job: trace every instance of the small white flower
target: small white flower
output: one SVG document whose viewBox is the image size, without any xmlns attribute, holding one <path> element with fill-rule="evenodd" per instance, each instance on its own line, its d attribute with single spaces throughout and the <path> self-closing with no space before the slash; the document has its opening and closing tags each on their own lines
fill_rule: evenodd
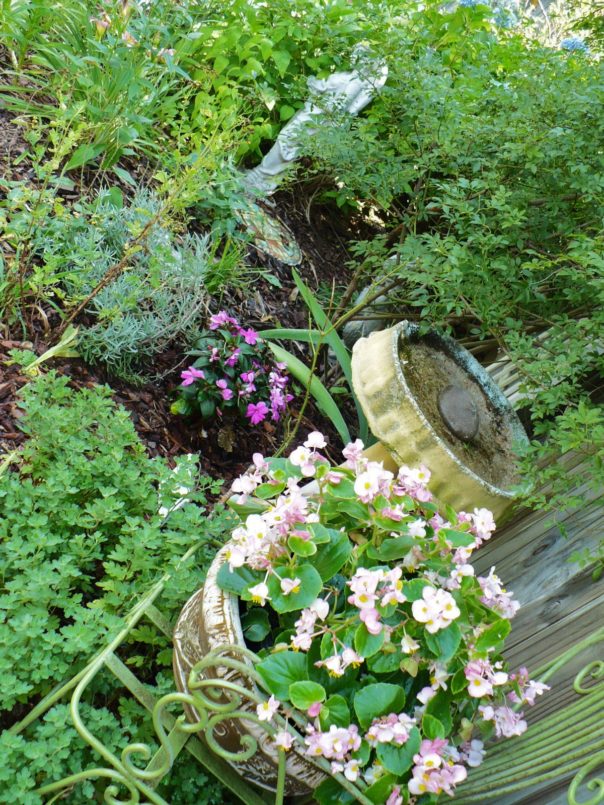
<svg viewBox="0 0 604 805">
<path fill-rule="evenodd" d="M 285 731 L 280 731 L 275 734 L 274 739 L 274 743 L 277 748 L 287 751 L 292 747 L 294 740 L 293 736 L 289 732 Z"/>
<path fill-rule="evenodd" d="M 262 582 L 248 589 L 251 596 L 253 602 L 264 606 L 267 600 L 270 600 L 269 592 L 268 587 L 265 582 Z"/>
<path fill-rule="evenodd" d="M 401 641 L 401 648 L 404 653 L 409 654 L 413 653 L 420 648 L 420 644 L 415 640 L 411 637 L 405 634 Z"/>
<path fill-rule="evenodd" d="M 257 715 L 260 721 L 270 721 L 277 711 L 281 703 L 271 694 L 270 698 L 257 705 L 256 710 Z"/>
<path fill-rule="evenodd" d="M 291 579 L 285 578 L 281 580 L 280 585 L 282 591 L 284 595 L 288 595 L 293 592 L 299 592 L 301 583 L 301 580 L 298 578 Z"/>
<path fill-rule="evenodd" d="M 324 620 L 329 613 L 330 607 L 329 603 L 324 599 L 318 598 L 312 603 L 311 603 L 309 608 L 320 620 Z"/>
<path fill-rule="evenodd" d="M 325 448 L 327 444 L 325 438 L 321 433 L 317 431 L 312 431 L 308 436 L 305 442 L 304 441 L 304 446 L 310 449 L 316 450 Z"/>
</svg>

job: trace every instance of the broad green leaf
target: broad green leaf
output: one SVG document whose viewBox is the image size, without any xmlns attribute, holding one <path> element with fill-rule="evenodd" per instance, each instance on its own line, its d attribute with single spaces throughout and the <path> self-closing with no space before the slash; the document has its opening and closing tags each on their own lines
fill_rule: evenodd
<svg viewBox="0 0 604 805">
<path fill-rule="evenodd" d="M 262 678 L 268 691 L 274 695 L 281 701 L 287 701 L 289 696 L 289 688 L 292 683 L 307 680 L 306 659 L 303 653 L 288 651 L 282 651 L 271 655 L 254 666 Z"/>
<path fill-rule="evenodd" d="M 455 695 L 467 690 L 468 685 L 468 681 L 465 675 L 464 669 L 460 668 L 453 676 L 451 680 L 450 685 L 451 692 Z"/>
<path fill-rule="evenodd" d="M 456 548 L 461 547 L 467 547 L 474 544 L 476 540 L 476 537 L 468 532 L 459 531 L 451 529 L 441 529 L 439 532 L 439 537 L 442 536 Z"/>
<path fill-rule="evenodd" d="M 320 722 L 322 730 L 328 730 L 331 725 L 342 727 L 348 727 L 350 723 L 350 711 L 346 700 L 341 695 L 335 694 L 327 698 L 319 715 Z"/>
<path fill-rule="evenodd" d="M 313 800 L 320 805 L 333 805 L 336 803 L 343 805 L 347 805 L 355 802 L 355 797 L 346 790 L 342 788 L 338 782 L 333 777 L 328 777 L 312 792 Z"/>
<path fill-rule="evenodd" d="M 316 331 L 307 329 L 295 328 L 275 328 L 266 330 L 259 331 L 259 335 L 264 339 L 281 340 L 292 340 L 307 343 L 311 343 L 316 346 L 321 342 L 321 334 Z"/>
<path fill-rule="evenodd" d="M 231 571 L 226 561 L 221 567 L 217 576 L 217 581 L 220 588 L 228 592 L 234 593 L 239 596 L 248 586 L 262 581 L 262 574 L 258 571 L 254 571 L 244 565 Z"/>
<path fill-rule="evenodd" d="M 444 664 L 450 661 L 455 654 L 461 642 L 462 636 L 459 626 L 453 621 L 449 626 L 433 634 L 425 632 L 425 640 L 428 647 L 439 661 Z"/>
<path fill-rule="evenodd" d="M 413 727 L 410 731 L 408 741 L 401 746 L 379 743 L 376 752 L 378 759 L 382 764 L 386 770 L 398 776 L 402 775 L 410 769 L 413 764 L 413 757 L 419 750 L 421 742 L 421 736 L 417 727 Z"/>
<path fill-rule="evenodd" d="M 402 711 L 406 698 L 403 688 L 398 685 L 387 683 L 372 683 L 356 692 L 354 699 L 354 707 L 360 726 L 366 730 L 375 718 L 392 713 L 398 714 Z"/>
<path fill-rule="evenodd" d="M 319 409 L 333 424 L 344 444 L 348 444 L 351 440 L 348 428 L 337 405 L 323 384 L 316 376 L 311 374 L 309 368 L 293 355 L 275 344 L 269 342 L 269 346 L 278 361 L 285 363 L 290 374 L 309 389 Z"/>
<path fill-rule="evenodd" d="M 279 73 L 282 77 L 285 75 L 288 66 L 291 60 L 291 56 L 289 52 L 284 50 L 276 50 L 272 52 L 272 58 L 276 65 Z M 292 114 L 296 111 L 292 110 Z"/>
<path fill-rule="evenodd" d="M 308 563 L 292 569 L 287 567 L 280 567 L 276 569 L 275 574 L 271 575 L 267 583 L 269 590 L 271 606 L 279 613 L 289 612 L 302 609 L 309 606 L 318 596 L 322 588 L 322 578 L 314 567 Z M 298 589 L 286 595 L 281 589 L 280 580 L 285 579 L 299 579 Z"/>
<path fill-rule="evenodd" d="M 399 669 L 401 661 L 406 657 L 399 647 L 395 650 L 390 652 L 382 651 L 370 657 L 367 664 L 370 670 L 374 673 L 390 673 Z"/>
<path fill-rule="evenodd" d="M 452 728 L 451 703 L 449 692 L 441 690 L 439 690 L 437 694 L 431 699 L 427 703 L 425 712 L 437 718 L 442 724 L 445 730 L 445 735 L 449 734 Z"/>
<path fill-rule="evenodd" d="M 388 561 L 404 557 L 417 542 L 413 537 L 401 536 L 399 537 L 386 539 L 379 547 L 372 545 L 367 549 L 367 555 L 371 558 Z"/>
<path fill-rule="evenodd" d="M 312 534 L 313 542 L 318 545 L 330 542 L 332 538 L 332 532 L 339 533 L 334 529 L 330 529 L 319 523 L 311 523 L 305 525 L 305 528 Z"/>
<path fill-rule="evenodd" d="M 317 702 L 323 702 L 326 697 L 326 692 L 322 685 L 311 681 L 301 681 L 292 683 L 289 688 L 289 699 L 295 707 L 301 710 L 307 710 L 313 704 Z"/>
<path fill-rule="evenodd" d="M 329 581 L 343 566 L 350 557 L 353 549 L 353 545 L 346 532 L 342 532 L 330 529 L 330 539 L 329 543 L 321 544 L 313 560 L 313 564 L 324 582 Z"/>
<path fill-rule="evenodd" d="M 314 541 L 310 540 L 306 540 L 296 536 L 291 536 L 288 540 L 288 546 L 293 553 L 301 557 L 308 557 L 314 555 L 317 551 L 317 547 Z"/>
<path fill-rule="evenodd" d="M 432 740 L 438 738 L 445 738 L 445 730 L 443 724 L 435 717 L 429 714 L 424 714 L 422 721 L 422 730 L 425 737 Z"/>
<path fill-rule="evenodd" d="M 364 623 L 361 623 L 355 633 L 354 644 L 357 652 L 366 659 L 377 653 L 383 645 L 385 637 L 385 631 L 384 629 L 377 635 L 370 634 L 367 629 Z"/>
<path fill-rule="evenodd" d="M 408 601 L 412 602 L 422 598 L 423 589 L 427 587 L 431 587 L 431 585 L 428 581 L 418 578 L 403 582 L 403 592 Z"/>
<path fill-rule="evenodd" d="M 396 785 L 398 781 L 394 775 L 389 774 L 385 774 L 370 786 L 363 791 L 364 796 L 377 805 L 383 805 L 387 800 L 393 789 Z"/>
<path fill-rule="evenodd" d="M 241 623 L 242 628 L 246 641 L 256 642 L 260 642 L 267 636 L 270 631 L 270 626 L 268 612 L 264 609 L 256 607 L 248 610 L 242 618 Z"/>
<path fill-rule="evenodd" d="M 259 485 L 254 492 L 254 496 L 263 500 L 269 499 L 276 496 L 282 492 L 285 487 L 285 483 L 281 482 L 276 484 L 272 483 L 264 483 Z"/>
<path fill-rule="evenodd" d="M 486 651 L 491 648 L 496 648 L 508 635 L 511 629 L 511 625 L 509 621 L 504 619 L 499 619 L 485 630 L 475 642 L 476 651 Z"/>
</svg>

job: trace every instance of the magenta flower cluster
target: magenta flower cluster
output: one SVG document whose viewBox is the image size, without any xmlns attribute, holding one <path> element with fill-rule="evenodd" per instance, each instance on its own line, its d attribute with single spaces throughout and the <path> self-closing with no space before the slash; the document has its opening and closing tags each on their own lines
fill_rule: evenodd
<svg viewBox="0 0 604 805">
<path fill-rule="evenodd" d="M 265 343 L 254 329 L 242 327 L 236 319 L 223 310 L 211 316 L 207 330 L 197 343 L 194 353 L 197 357 L 194 363 L 181 372 L 181 386 L 180 397 L 173 407 L 176 413 L 191 414 L 197 409 L 206 420 L 234 409 L 252 425 L 257 425 L 269 418 L 275 422 L 280 421 L 293 397 L 289 390 L 290 381 L 285 364 L 272 361 Z"/>
</svg>

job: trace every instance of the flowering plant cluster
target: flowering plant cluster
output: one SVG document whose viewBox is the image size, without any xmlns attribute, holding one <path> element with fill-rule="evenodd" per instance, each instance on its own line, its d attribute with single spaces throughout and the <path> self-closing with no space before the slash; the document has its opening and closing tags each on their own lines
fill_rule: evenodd
<svg viewBox="0 0 604 805">
<path fill-rule="evenodd" d="M 248 603 L 241 622 L 248 642 L 258 642 L 258 670 L 271 697 L 257 709 L 259 719 L 273 723 L 275 745 L 329 761 L 333 775 L 314 792 L 319 803 L 338 801 L 337 780 L 354 782 L 373 803 L 434 802 L 441 793 L 450 794 L 467 775 L 467 768 L 482 763 L 484 737 L 520 735 L 527 727 L 519 706 L 532 703 L 547 687 L 529 679 L 526 669 L 510 675 L 499 653 L 518 605 L 492 570 L 487 576 L 478 576 L 470 561 L 472 554 L 496 529 L 491 512 L 485 509 L 456 513 L 448 507 L 439 513 L 428 488 L 431 473 L 425 468 L 401 467 L 397 476 L 364 457 L 360 439 L 343 449 L 345 464 L 333 468 L 322 453 L 325 438 L 315 431 L 285 459 L 267 460 L 255 453 L 253 469 L 233 483 L 234 502 L 243 520 L 232 534 L 218 578 L 219 584 Z M 293 729 L 305 714 L 306 734 Z M 308 479 L 315 481 L 306 489 L 300 484 Z"/>
<path fill-rule="evenodd" d="M 288 391 L 290 381 L 285 364 L 272 362 L 264 342 L 253 329 L 245 329 L 224 310 L 211 316 L 208 330 L 198 341 L 192 355 L 198 356 L 194 363 L 181 372 L 180 397 L 171 408 L 174 413 L 190 414 L 198 410 L 204 419 L 209 419 L 216 415 L 222 416 L 225 411 L 235 410 L 251 424 L 256 425 L 268 418 L 274 421 L 279 421 L 293 397 Z"/>
</svg>

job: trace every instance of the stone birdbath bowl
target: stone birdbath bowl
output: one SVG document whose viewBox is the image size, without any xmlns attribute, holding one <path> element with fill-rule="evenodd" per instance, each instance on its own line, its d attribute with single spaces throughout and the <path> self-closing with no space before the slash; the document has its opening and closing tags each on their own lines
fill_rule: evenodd
<svg viewBox="0 0 604 805">
<path fill-rule="evenodd" d="M 353 388 L 367 417 L 370 429 L 379 442 L 368 451 L 372 459 L 382 460 L 391 470 L 403 465 L 416 466 L 424 463 L 432 473 L 430 489 L 438 499 L 460 511 L 488 507 L 499 521 L 511 512 L 515 496 L 513 489 L 517 481 L 514 446 L 528 439 L 517 416 L 498 387 L 471 354 L 452 339 L 434 332 L 421 335 L 417 325 L 405 321 L 396 326 L 373 334 L 356 342 L 352 357 Z"/>
</svg>

